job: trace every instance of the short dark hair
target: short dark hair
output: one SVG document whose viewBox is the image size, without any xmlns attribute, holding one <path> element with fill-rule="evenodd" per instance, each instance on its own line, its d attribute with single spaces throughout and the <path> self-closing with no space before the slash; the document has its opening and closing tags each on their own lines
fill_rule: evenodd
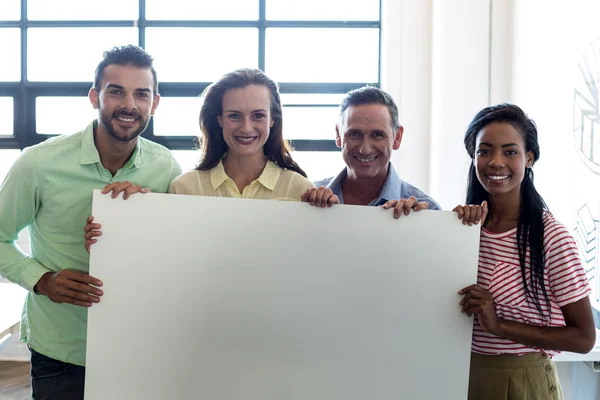
<svg viewBox="0 0 600 400">
<path fill-rule="evenodd" d="M 96 68 L 95 73 L 94 88 L 100 92 L 104 71 L 109 65 L 120 65 L 124 66 L 129 65 L 142 68 L 150 69 L 152 73 L 154 81 L 153 89 L 154 95 L 158 94 L 158 84 L 157 75 L 153 65 L 154 60 L 145 50 L 138 46 L 132 45 L 128 45 L 124 46 L 117 46 L 103 53 L 103 58 Z"/>
<path fill-rule="evenodd" d="M 400 128 L 398 108 L 391 96 L 386 92 L 379 88 L 371 86 L 365 86 L 352 90 L 346 94 L 340 105 L 340 119 L 346 110 L 351 106 L 355 106 L 371 104 L 381 104 L 387 106 L 392 122 L 392 127 L 395 131 Z"/>
</svg>

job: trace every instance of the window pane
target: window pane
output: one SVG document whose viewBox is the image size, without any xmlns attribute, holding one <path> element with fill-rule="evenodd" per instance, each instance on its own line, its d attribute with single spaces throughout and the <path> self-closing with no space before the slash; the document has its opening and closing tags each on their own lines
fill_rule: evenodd
<svg viewBox="0 0 600 400">
<path fill-rule="evenodd" d="M 150 20 L 258 20 L 258 0 L 232 0 L 208 1 L 172 0 L 168 1 L 160 0 L 146 0 L 146 18 Z"/>
<path fill-rule="evenodd" d="M 0 186 L 12 165 L 20 155 L 21 151 L 17 149 L 11 149 L 7 150 L 0 150 Z"/>
<path fill-rule="evenodd" d="M 68 81 L 93 82 L 95 68 L 102 58 L 103 52 L 117 45 L 138 44 L 138 30 L 134 28 L 30 28 L 28 35 L 28 81 Z"/>
<path fill-rule="evenodd" d="M 0 54 L 2 54 L 2 62 L 0 62 L 0 81 L 20 81 L 20 70 L 21 66 L 20 57 L 20 29 L 16 28 L 0 28 Z"/>
<path fill-rule="evenodd" d="M 202 100 L 200 97 L 161 97 L 160 102 L 154 117 L 154 134 L 164 136 L 196 136 L 200 135 L 199 120 L 199 116 Z"/>
<path fill-rule="evenodd" d="M 138 0 L 104 0 L 98 5 L 86 4 L 80 0 L 28 0 L 27 16 L 29 20 L 138 20 L 139 10 Z"/>
<path fill-rule="evenodd" d="M 36 97 L 36 133 L 53 135 L 64 134 L 71 134 L 83 130 L 90 122 L 98 117 L 98 111 L 94 109 L 87 97 Z M 68 115 L 68 118 L 58 117 Z"/>
<path fill-rule="evenodd" d="M 373 83 L 378 82 L 379 58 L 379 29 L 323 28 L 268 28 L 266 34 L 266 73 L 277 82 L 362 82 Z M 351 55 L 356 53 L 357 62 L 345 63 L 340 62 L 340 55 Z"/>
<path fill-rule="evenodd" d="M 345 167 L 341 152 L 336 151 L 332 152 L 304 151 L 292 151 L 292 157 L 307 174 L 309 179 L 314 182 L 318 180 L 335 176 Z"/>
<path fill-rule="evenodd" d="M 184 173 L 195 168 L 198 161 L 200 157 L 200 152 L 197 150 L 177 150 L 171 152 L 180 165 Z"/>
<path fill-rule="evenodd" d="M 14 125 L 14 105 L 12 97 L 0 97 L 0 136 L 5 135 L 13 135 Z"/>
<path fill-rule="evenodd" d="M 21 15 L 20 10 L 20 0 L 2 0 L 0 3 L 0 20 L 19 20 Z"/>
<path fill-rule="evenodd" d="M 213 82 L 226 73 L 232 70 L 243 67 L 256 68 L 258 64 L 258 29 L 254 28 L 148 28 L 146 34 L 146 47 L 148 51 L 155 59 L 155 65 L 160 81 L 183 82 Z"/>
<path fill-rule="evenodd" d="M 335 126 L 337 122 L 338 114 L 338 107 L 284 107 L 283 112 L 284 129 L 283 134 L 286 139 L 335 139 Z"/>
<path fill-rule="evenodd" d="M 379 20 L 379 0 L 304 0 L 300 2 L 297 0 L 267 0 L 266 6 L 267 20 L 301 20 L 362 21 L 375 21 Z"/>
<path fill-rule="evenodd" d="M 283 106 L 295 104 L 306 105 L 333 105 L 338 106 L 346 95 L 345 93 L 333 94 L 306 94 L 288 93 L 284 93 L 280 95 Z"/>
</svg>

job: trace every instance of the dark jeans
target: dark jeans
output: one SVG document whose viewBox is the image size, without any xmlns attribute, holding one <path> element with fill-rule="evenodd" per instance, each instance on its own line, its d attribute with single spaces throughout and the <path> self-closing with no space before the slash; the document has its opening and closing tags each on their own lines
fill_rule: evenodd
<svg viewBox="0 0 600 400">
<path fill-rule="evenodd" d="M 47 357 L 31 349 L 31 374 L 32 396 L 34 400 L 81 400 L 84 396 L 85 368 L 80 366 L 66 363 Z"/>
</svg>

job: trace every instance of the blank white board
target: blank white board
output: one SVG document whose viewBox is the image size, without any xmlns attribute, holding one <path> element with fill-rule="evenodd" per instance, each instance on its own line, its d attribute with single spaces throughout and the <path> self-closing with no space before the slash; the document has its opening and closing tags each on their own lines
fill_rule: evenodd
<svg viewBox="0 0 600 400">
<path fill-rule="evenodd" d="M 104 281 L 102 301 L 89 309 L 85 400 L 106 399 L 314 400 L 389 399 L 466 399 L 472 326 L 472 320 L 460 313 L 458 289 L 476 281 L 479 227 L 463 226 L 453 212 L 422 211 L 394 221 L 391 211 L 373 207 L 337 206 L 327 209 L 314 208 L 304 203 L 157 194 L 134 195 L 127 201 L 94 192 L 93 213 L 104 234 L 92 248 L 90 274 Z"/>
</svg>

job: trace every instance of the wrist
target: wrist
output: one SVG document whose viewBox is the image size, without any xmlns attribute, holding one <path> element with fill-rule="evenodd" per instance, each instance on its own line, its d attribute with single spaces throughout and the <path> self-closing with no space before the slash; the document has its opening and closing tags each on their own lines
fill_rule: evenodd
<svg viewBox="0 0 600 400">
<path fill-rule="evenodd" d="M 499 337 L 505 338 L 506 326 L 506 322 L 505 320 L 501 318 L 497 318 L 497 322 L 494 330 L 495 331 L 491 333 Z"/>
<path fill-rule="evenodd" d="M 39 280 L 33 288 L 34 293 L 40 295 L 45 295 L 46 293 L 46 285 L 47 281 L 50 277 L 53 274 L 50 272 L 46 272 L 41 276 Z"/>
</svg>

